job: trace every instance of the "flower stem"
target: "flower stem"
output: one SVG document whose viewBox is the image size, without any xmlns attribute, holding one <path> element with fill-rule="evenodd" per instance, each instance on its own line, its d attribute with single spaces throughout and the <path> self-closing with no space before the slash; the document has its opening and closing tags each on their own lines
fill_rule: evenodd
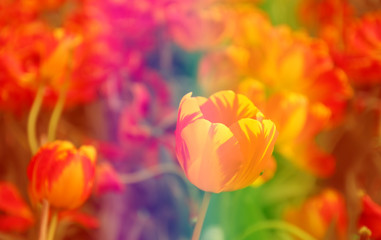
<svg viewBox="0 0 381 240">
<path fill-rule="evenodd" d="M 28 136 L 28 140 L 29 144 L 32 154 L 36 153 L 38 149 L 38 143 L 36 133 L 36 124 L 38 115 L 42 104 L 45 91 L 45 87 L 41 86 L 38 90 L 36 94 L 35 98 L 30 110 L 28 118 L 27 130 Z"/>
<path fill-rule="evenodd" d="M 53 213 L 49 228 L 48 232 L 48 236 L 47 240 L 52 240 L 54 239 L 54 235 L 57 227 L 58 219 L 58 215 L 57 211 L 53 211 L 55 212 Z"/>
<path fill-rule="evenodd" d="M 39 234 L 39 240 L 47 240 L 46 236 L 47 234 L 48 217 L 49 215 L 49 203 L 48 201 L 44 199 L 42 203 L 41 218 Z"/>
<path fill-rule="evenodd" d="M 196 225 L 193 232 L 192 240 L 199 240 L 203 224 L 206 214 L 210 200 L 212 193 L 209 192 L 205 192 L 202 202 Z"/>
<path fill-rule="evenodd" d="M 254 225 L 250 228 L 239 238 L 237 239 L 241 240 L 245 239 L 255 232 L 262 230 L 273 229 L 286 231 L 294 235 L 303 240 L 316 240 L 315 238 L 306 232 L 294 225 L 281 221 L 265 221 Z"/>
<path fill-rule="evenodd" d="M 54 141 L 56 135 L 56 131 L 58 123 L 60 117 L 65 103 L 67 91 L 64 89 L 60 91 L 58 100 L 55 106 L 52 114 L 50 119 L 48 131 L 48 140 L 49 142 Z"/>
</svg>

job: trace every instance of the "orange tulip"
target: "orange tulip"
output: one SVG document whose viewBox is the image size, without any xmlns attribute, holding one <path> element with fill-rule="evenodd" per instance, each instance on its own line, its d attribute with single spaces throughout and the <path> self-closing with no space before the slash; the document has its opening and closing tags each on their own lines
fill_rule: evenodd
<svg viewBox="0 0 381 240">
<path fill-rule="evenodd" d="M 90 146 L 82 146 L 77 150 L 69 141 L 55 141 L 42 146 L 32 159 L 28 167 L 28 176 L 30 183 L 30 194 L 33 202 L 39 202 L 44 199 L 48 200 L 52 206 L 58 208 L 73 209 L 80 206 L 88 197 L 91 191 L 95 171 L 96 151 L 94 147 Z"/>
<path fill-rule="evenodd" d="M 179 162 L 189 180 L 199 188 L 205 191 L 217 193 L 224 191 L 232 191 L 244 188 L 250 185 L 258 178 L 270 159 L 277 135 L 275 124 L 271 120 L 265 119 L 263 115 L 257 108 L 246 96 L 229 91 L 221 91 L 214 94 L 207 99 L 202 97 L 191 97 L 191 93 L 186 94 L 181 101 L 179 108 L 176 132 L 176 151 Z"/>
</svg>

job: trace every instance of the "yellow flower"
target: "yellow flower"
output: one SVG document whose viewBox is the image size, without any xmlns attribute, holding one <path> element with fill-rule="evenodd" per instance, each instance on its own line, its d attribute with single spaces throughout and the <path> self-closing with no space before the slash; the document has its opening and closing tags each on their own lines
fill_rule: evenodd
<svg viewBox="0 0 381 240">
<path fill-rule="evenodd" d="M 53 207 L 59 208 L 72 209 L 80 206 L 88 197 L 91 191 L 95 171 L 96 151 L 94 147 L 90 146 L 82 146 L 77 150 L 69 141 L 55 141 L 42 146 L 32 159 L 28 167 L 28 176 L 30 183 L 29 189 L 32 201 L 39 202 L 44 199 L 48 200 Z"/>
<path fill-rule="evenodd" d="M 205 191 L 217 193 L 224 191 L 231 191 L 241 189 L 250 185 L 258 178 L 270 159 L 277 135 L 275 124 L 271 120 L 265 119 L 263 115 L 246 96 L 229 91 L 221 91 L 214 94 L 207 99 L 202 97 L 191 97 L 191 93 L 184 96 L 180 103 L 176 131 L 176 151 L 179 162 L 189 180 L 199 188 Z"/>
</svg>

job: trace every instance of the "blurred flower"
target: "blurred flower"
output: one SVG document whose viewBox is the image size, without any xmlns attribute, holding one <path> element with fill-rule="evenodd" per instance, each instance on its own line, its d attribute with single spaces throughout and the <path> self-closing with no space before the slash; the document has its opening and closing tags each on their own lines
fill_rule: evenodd
<svg viewBox="0 0 381 240">
<path fill-rule="evenodd" d="M 246 49 L 235 46 L 230 46 L 225 49 L 221 50 L 214 51 L 209 53 L 202 58 L 199 64 L 198 74 L 198 78 L 199 84 L 204 92 L 208 95 L 220 90 L 224 90 L 235 89 L 241 78 L 247 71 L 248 67 L 248 63 L 250 56 Z"/>
<path fill-rule="evenodd" d="M 6 182 L 0 182 L 0 231 L 11 231 L 22 232 L 26 230 L 32 226 L 34 222 L 34 218 L 30 209 L 21 196 L 17 189 L 13 184 Z"/>
<path fill-rule="evenodd" d="M 300 10 L 301 24 L 307 27 L 307 28 L 314 36 L 318 36 L 324 39 L 330 44 L 337 44 L 342 40 L 343 28 L 351 21 L 354 16 L 352 7 L 347 0 L 307 0 L 302 2 L 301 1 Z"/>
<path fill-rule="evenodd" d="M 359 228 L 366 226 L 371 232 L 371 239 L 373 239 L 377 240 L 381 239 L 381 206 L 374 202 L 368 195 L 364 195 L 361 199 L 362 205 L 362 210 L 358 220 L 358 224 Z"/>
<path fill-rule="evenodd" d="M 180 103 L 176 131 L 176 151 L 179 162 L 189 180 L 200 189 L 211 192 L 234 191 L 249 186 L 258 178 L 270 159 L 277 135 L 275 124 L 271 120 L 263 119 L 263 115 L 246 96 L 229 91 L 221 91 L 214 94 L 207 99 L 203 97 L 191 97 L 191 93 L 184 96 Z"/>
<path fill-rule="evenodd" d="M 292 208 L 286 209 L 284 217 L 288 221 L 306 231 L 318 239 L 324 239 L 324 238 L 330 229 L 330 226 L 334 226 L 335 239 L 346 239 L 347 223 L 347 218 L 345 202 L 340 193 L 332 189 L 324 189 L 321 193 L 306 200 L 303 205 L 297 208 Z"/>
<path fill-rule="evenodd" d="M 182 14 L 171 18 L 169 23 L 169 31 L 174 41 L 186 50 L 191 51 L 203 50 L 217 47 L 224 40 L 225 40 L 231 30 L 231 23 L 228 19 L 227 14 L 228 14 L 227 10 L 217 5 L 199 2 L 182 9 Z"/>
<path fill-rule="evenodd" d="M 42 146 L 32 159 L 28 167 L 28 176 L 30 183 L 30 194 L 33 202 L 39 202 L 44 199 L 48 200 L 53 207 L 60 208 L 73 209 L 80 206 L 88 197 L 91 191 L 95 172 L 96 150 L 91 146 L 82 146 L 77 150 L 69 141 L 55 141 Z"/>
<path fill-rule="evenodd" d="M 295 32 L 286 26 L 273 27 L 265 16 L 257 10 L 253 9 L 244 11 L 244 17 L 233 19 L 236 23 L 235 30 L 236 34 L 232 36 L 230 44 L 217 51 L 208 51 L 201 60 L 199 74 L 200 86 L 205 88 L 206 92 L 230 89 L 235 90 L 240 82 L 247 79 L 256 79 L 265 85 L 267 94 L 272 94 L 281 91 L 289 91 L 304 95 L 311 104 L 319 103 L 325 105 L 330 112 L 329 125 L 336 125 L 343 116 L 348 99 L 352 96 L 352 90 L 344 71 L 336 67 L 327 44 L 321 40 L 312 38 L 301 32 Z M 260 26 L 255 28 L 249 26 Z"/>
<path fill-rule="evenodd" d="M 335 165 L 335 159 L 318 147 L 314 139 L 319 132 L 326 128 L 330 115 L 330 110 L 324 105 L 320 103 L 311 104 L 306 96 L 301 94 L 287 91 L 280 91 L 273 94 L 267 100 L 264 84 L 253 79 L 247 79 L 238 85 L 239 93 L 243 94 L 249 97 L 255 105 L 259 106 L 265 115 L 274 122 L 279 132 L 278 140 L 276 144 L 278 152 L 294 163 L 298 166 L 318 176 L 323 177 L 329 176 L 333 173 Z"/>
<path fill-rule="evenodd" d="M 134 162 L 139 165 L 156 165 L 159 158 L 159 149 L 164 147 L 174 153 L 174 132 L 176 121 L 176 110 L 171 105 L 171 94 L 168 83 L 157 73 L 151 70 L 146 69 L 139 74 L 136 74 L 137 79 L 134 81 L 122 83 L 121 92 L 118 92 L 119 96 L 120 108 L 117 113 L 119 115 L 117 132 L 119 141 L 124 153 L 124 160 L 128 157 L 130 164 Z M 116 96 L 110 94 L 110 99 Z M 130 98 L 124 99 L 126 95 Z"/>
<path fill-rule="evenodd" d="M 120 179 L 118 174 L 115 170 L 109 163 L 105 162 L 102 163 L 97 165 L 96 170 L 96 174 L 95 178 L 94 187 L 95 194 L 99 195 L 102 194 L 109 192 L 121 192 L 124 190 L 124 186 Z"/>
<path fill-rule="evenodd" d="M 381 65 L 381 60 L 380 56 L 381 46 L 380 47 L 381 36 L 379 33 L 381 30 L 381 12 L 374 12 L 364 15 L 363 17 L 354 20 L 350 23 L 346 24 L 344 30 L 343 43 L 336 46 L 334 50 L 337 65 L 343 68 L 355 85 L 374 85 L 380 83 Z"/>
<path fill-rule="evenodd" d="M 39 87 L 46 86 L 44 105 L 54 106 L 62 90 L 67 97 L 65 106 L 92 101 L 95 98 L 101 84 L 110 70 L 111 54 L 100 37 L 101 27 L 94 30 L 95 21 L 84 6 L 85 2 L 75 7 L 76 11 L 70 12 L 64 23 L 57 26 L 41 17 L 23 9 L 30 1 L 13 1 L 14 4 L 5 4 L 6 11 L 0 15 L 0 24 L 1 28 L 0 35 L 0 86 L 0 108 L 16 111 L 23 107 L 27 108 L 33 101 L 33 97 Z M 14 22 L 4 20 L 11 18 L 20 18 Z M 14 106 L 14 101 L 11 97 L 16 97 L 18 106 Z M 49 1 L 49 3 L 58 4 L 63 1 Z"/>
</svg>

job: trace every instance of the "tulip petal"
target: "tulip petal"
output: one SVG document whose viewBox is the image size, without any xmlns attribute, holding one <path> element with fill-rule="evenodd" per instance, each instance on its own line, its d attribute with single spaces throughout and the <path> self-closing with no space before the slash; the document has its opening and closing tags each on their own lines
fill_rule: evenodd
<svg viewBox="0 0 381 240">
<path fill-rule="evenodd" d="M 226 183 L 230 181 L 242 164 L 244 159 L 240 151 L 237 139 L 233 135 L 229 128 L 222 124 L 218 123 L 212 123 L 204 119 L 199 119 L 185 127 L 181 133 L 182 143 L 183 141 L 184 156 L 178 156 L 184 170 L 191 182 L 202 190 L 217 193 L 222 191 Z M 185 157 L 185 159 L 181 159 L 181 157 Z"/>
<path fill-rule="evenodd" d="M 179 108 L 177 124 L 177 129 L 180 131 L 186 126 L 191 123 L 198 119 L 200 119 L 204 118 L 199 106 L 201 104 L 205 102 L 207 98 L 199 97 L 191 97 L 192 93 L 190 92 L 183 97 L 180 103 Z"/>
<path fill-rule="evenodd" d="M 246 118 L 247 119 L 242 119 L 232 125 L 230 128 L 239 143 L 243 155 L 246 160 L 241 166 L 237 174 L 238 177 L 232 180 L 226 187 L 226 189 L 233 190 L 239 189 L 247 186 L 253 183 L 258 178 L 270 159 L 274 146 L 277 135 L 275 124 L 269 120 L 264 120 L 260 123 L 258 120 Z"/>
<path fill-rule="evenodd" d="M 62 171 L 57 180 L 53 182 L 50 189 L 49 200 L 52 205 L 58 207 L 67 207 L 68 202 L 72 203 L 74 204 L 68 207 L 70 209 L 75 208 L 83 202 L 81 198 L 84 190 L 84 175 L 81 162 L 77 160 L 74 160 L 69 163 Z M 69 192 L 68 186 L 72 186 L 71 187 Z"/>
<path fill-rule="evenodd" d="M 34 221 L 33 215 L 30 209 L 21 196 L 19 192 L 15 186 L 11 183 L 5 182 L 0 182 L 0 231 L 12 231 L 21 232 L 25 231 L 33 225 Z"/>
<path fill-rule="evenodd" d="M 263 117 L 262 113 L 255 106 L 246 96 L 240 94 L 236 94 L 232 91 L 221 91 L 212 95 L 204 104 L 200 105 L 200 108 L 204 116 L 204 118 L 208 120 L 213 123 L 221 123 L 227 126 L 229 126 L 234 123 L 243 118 L 252 118 Z"/>
</svg>

